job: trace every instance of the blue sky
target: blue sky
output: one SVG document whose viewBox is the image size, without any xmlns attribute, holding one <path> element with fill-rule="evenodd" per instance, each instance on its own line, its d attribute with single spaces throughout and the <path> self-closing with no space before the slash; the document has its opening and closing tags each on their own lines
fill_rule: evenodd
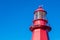
<svg viewBox="0 0 60 40">
<path fill-rule="evenodd" d="M 32 33 L 29 29 L 30 25 L 31 25 L 33 20 L 33 16 L 34 10 L 36 10 L 37 9 L 39 5 L 43 5 L 43 8 L 49 13 L 47 15 L 48 21 L 52 29 L 49 33 L 49 36 L 50 40 L 60 40 L 60 0 L 0 0 L 0 40 L 31 40 L 32 34 Z"/>
</svg>

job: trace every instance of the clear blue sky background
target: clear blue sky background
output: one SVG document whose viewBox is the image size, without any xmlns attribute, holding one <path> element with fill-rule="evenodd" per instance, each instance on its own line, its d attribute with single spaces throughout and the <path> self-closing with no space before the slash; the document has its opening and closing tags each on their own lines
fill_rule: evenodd
<svg viewBox="0 0 60 40">
<path fill-rule="evenodd" d="M 52 28 L 51 32 L 49 32 L 49 34 L 50 40 L 60 40 L 60 0 L 0 0 L 0 40 L 31 40 L 32 34 L 32 33 L 29 29 L 30 25 L 31 25 L 33 20 L 33 16 L 34 10 L 38 8 L 38 6 L 42 4 L 44 9 L 49 13 L 47 15 L 49 23 Z"/>
</svg>

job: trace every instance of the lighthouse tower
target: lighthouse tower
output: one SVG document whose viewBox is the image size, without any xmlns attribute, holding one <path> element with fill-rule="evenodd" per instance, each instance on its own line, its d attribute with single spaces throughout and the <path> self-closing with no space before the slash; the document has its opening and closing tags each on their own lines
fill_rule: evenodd
<svg viewBox="0 0 60 40">
<path fill-rule="evenodd" d="M 49 40 L 48 33 L 51 29 L 50 26 L 46 25 L 48 24 L 48 20 L 47 22 L 46 17 L 47 12 L 40 6 L 40 8 L 39 6 L 37 10 L 35 10 L 34 15 L 33 25 L 31 26 L 30 27 L 31 32 L 32 30 L 32 40 Z"/>
</svg>

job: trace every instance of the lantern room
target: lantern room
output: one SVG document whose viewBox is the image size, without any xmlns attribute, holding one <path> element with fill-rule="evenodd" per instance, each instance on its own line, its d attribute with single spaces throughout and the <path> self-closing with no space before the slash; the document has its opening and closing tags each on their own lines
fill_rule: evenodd
<svg viewBox="0 0 60 40">
<path fill-rule="evenodd" d="M 37 10 L 35 10 L 34 15 L 34 22 L 33 20 L 34 25 L 46 25 L 47 23 L 46 16 L 47 12 L 40 6 L 40 8 L 39 6 Z"/>
<path fill-rule="evenodd" d="M 41 7 L 39 7 L 34 13 L 34 20 L 39 19 L 46 19 L 46 14 L 47 12 Z"/>
</svg>

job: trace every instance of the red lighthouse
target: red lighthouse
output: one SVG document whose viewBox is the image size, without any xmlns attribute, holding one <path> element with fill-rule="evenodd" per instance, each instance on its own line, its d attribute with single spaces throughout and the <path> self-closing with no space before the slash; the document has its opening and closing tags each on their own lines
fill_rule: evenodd
<svg viewBox="0 0 60 40">
<path fill-rule="evenodd" d="M 51 29 L 50 26 L 46 25 L 48 24 L 48 20 L 47 22 L 46 17 L 47 12 L 41 7 L 39 7 L 36 11 L 35 9 L 34 16 L 33 24 L 30 28 L 30 29 L 32 32 L 32 40 L 49 40 L 48 33 Z"/>
</svg>

